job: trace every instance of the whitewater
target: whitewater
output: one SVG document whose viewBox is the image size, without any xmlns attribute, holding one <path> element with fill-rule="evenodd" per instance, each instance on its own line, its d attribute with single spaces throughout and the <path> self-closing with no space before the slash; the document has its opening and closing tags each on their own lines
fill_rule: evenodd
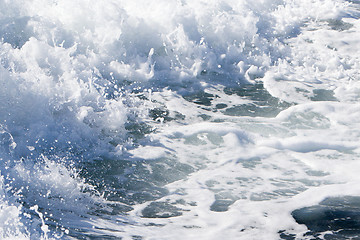
<svg viewBox="0 0 360 240">
<path fill-rule="evenodd" d="M 134 240 L 189 239 L 207 240 L 216 239 L 360 239 L 360 4 L 360 0 L 159 0 L 155 1 L 125 0 L 0 0 L 0 239 L 8 240 L 57 239 L 130 239 Z"/>
</svg>

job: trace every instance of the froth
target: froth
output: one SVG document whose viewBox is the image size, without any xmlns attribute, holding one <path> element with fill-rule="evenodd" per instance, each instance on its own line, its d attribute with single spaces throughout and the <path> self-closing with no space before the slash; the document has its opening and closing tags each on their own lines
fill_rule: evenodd
<svg viewBox="0 0 360 240">
<path fill-rule="evenodd" d="M 61 238 L 69 234 L 74 237 L 107 236 L 138 238 L 142 235 L 151 239 L 155 233 L 157 239 L 178 239 L 186 237 L 201 239 L 235 238 L 254 239 L 277 239 L 281 233 L 302 237 L 306 230 L 291 217 L 291 210 L 314 204 L 333 194 L 356 194 L 359 146 L 358 139 L 359 59 L 359 13 L 356 2 L 321 0 L 308 0 L 297 2 L 291 0 L 157 1 L 137 1 L 107 0 L 99 2 L 87 0 L 72 1 L 16 0 L 0 2 L 0 159 L 0 238 Z"/>
</svg>

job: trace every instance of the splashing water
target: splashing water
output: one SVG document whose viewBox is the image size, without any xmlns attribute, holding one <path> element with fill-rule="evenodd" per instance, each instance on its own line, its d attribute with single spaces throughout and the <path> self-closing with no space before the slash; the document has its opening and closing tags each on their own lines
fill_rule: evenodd
<svg viewBox="0 0 360 240">
<path fill-rule="evenodd" d="M 360 237 L 358 174 L 360 150 L 360 107 L 358 103 L 360 96 L 360 1 L 335 0 L 275 0 L 147 1 L 104 0 L 100 2 L 87 0 L 72 1 L 64 0 L 1 0 L 0 8 L 0 239 L 316 239 L 348 239 Z"/>
</svg>

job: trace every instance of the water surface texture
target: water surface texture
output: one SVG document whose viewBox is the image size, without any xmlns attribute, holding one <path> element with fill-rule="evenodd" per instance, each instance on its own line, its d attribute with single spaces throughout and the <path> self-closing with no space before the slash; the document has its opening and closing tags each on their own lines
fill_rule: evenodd
<svg viewBox="0 0 360 240">
<path fill-rule="evenodd" d="M 199 240 L 224 239 L 360 239 L 360 19 L 360 2 L 339 0 L 159 0 L 155 1 L 123 0 L 0 0 L 0 239 L 117 239 L 142 240 L 195 239 Z"/>
</svg>

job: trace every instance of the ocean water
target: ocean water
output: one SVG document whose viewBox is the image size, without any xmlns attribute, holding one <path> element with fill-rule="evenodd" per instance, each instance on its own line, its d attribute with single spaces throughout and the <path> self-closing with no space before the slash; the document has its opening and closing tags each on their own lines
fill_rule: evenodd
<svg viewBox="0 0 360 240">
<path fill-rule="evenodd" d="M 168 1 L 84 0 L 0 0 L 0 239 L 130 239 L 134 240 L 187 239 L 360 239 L 360 4 L 359 0 L 172 0 Z"/>
</svg>

